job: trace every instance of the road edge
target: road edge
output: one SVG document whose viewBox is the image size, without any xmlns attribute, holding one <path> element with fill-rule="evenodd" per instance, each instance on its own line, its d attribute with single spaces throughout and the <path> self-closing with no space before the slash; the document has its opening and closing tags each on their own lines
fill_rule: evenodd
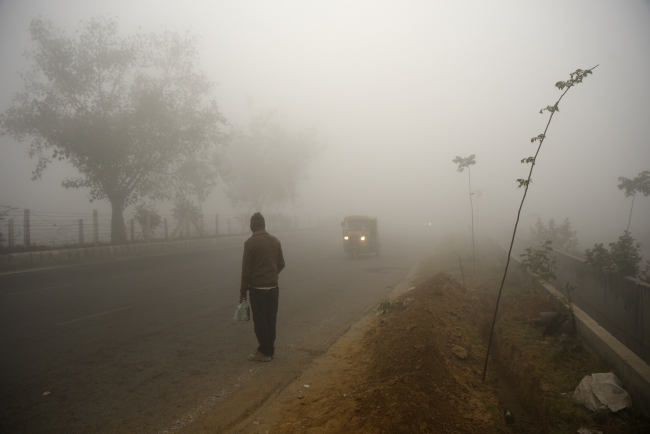
<svg viewBox="0 0 650 434">
<path fill-rule="evenodd" d="M 375 305 L 371 303 L 363 312 L 361 318 L 356 320 L 351 320 L 338 329 L 321 347 L 319 351 L 319 355 L 313 358 L 309 364 L 302 370 L 294 375 L 284 383 L 277 386 L 261 400 L 257 402 L 227 427 L 220 432 L 228 434 L 243 434 L 252 421 L 262 412 L 268 407 L 273 404 L 274 400 L 284 391 L 292 385 L 300 383 L 299 379 L 313 368 L 318 360 L 327 356 L 328 354 L 337 343 L 351 333 L 364 333 L 375 316 L 373 312 Z M 392 301 L 411 290 L 416 284 L 416 277 L 419 271 L 423 260 L 421 258 L 410 270 L 401 282 L 400 281 L 385 298 Z"/>
</svg>

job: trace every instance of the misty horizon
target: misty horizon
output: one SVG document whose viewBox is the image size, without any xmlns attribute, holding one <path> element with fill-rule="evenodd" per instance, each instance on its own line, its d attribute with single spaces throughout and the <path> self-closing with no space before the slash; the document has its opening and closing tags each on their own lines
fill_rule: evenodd
<svg viewBox="0 0 650 434">
<path fill-rule="evenodd" d="M 546 2 L 542 3 L 496 2 L 441 3 L 339 2 L 317 3 L 285 2 L 194 2 L 190 4 L 150 2 L 6 1 L 0 3 L 0 69 L 4 81 L 0 89 L 0 113 L 5 111 L 22 85 L 18 72 L 29 68 L 22 52 L 33 47 L 28 30 L 31 19 L 41 16 L 72 35 L 82 22 L 100 15 L 116 17 L 121 35 L 165 29 L 199 36 L 200 68 L 215 85 L 213 92 L 221 112 L 232 127 L 246 129 L 254 115 L 275 110 L 289 130 L 315 128 L 323 148 L 307 170 L 308 178 L 301 184 L 296 202 L 262 211 L 304 216 L 335 218 L 353 214 L 375 214 L 386 229 L 418 231 L 429 222 L 436 232 L 467 232 L 470 223 L 466 173 L 458 173 L 452 159 L 475 154 L 477 163 L 472 168 L 472 189 L 483 192 L 478 202 L 479 234 L 502 239 L 512 229 L 523 190 L 517 188 L 516 179 L 526 177 L 528 167 L 519 161 L 535 153 L 530 138 L 542 133 L 549 116 L 538 111 L 556 101 L 560 94 L 553 84 L 569 78 L 569 73 L 599 65 L 594 74 L 568 93 L 553 121 L 538 160 L 518 230 L 522 238 L 537 219 L 562 221 L 568 217 L 583 249 L 597 243 L 615 242 L 626 227 L 631 201 L 617 187 L 619 177 L 633 178 L 650 167 L 649 123 L 650 76 L 650 4 L 646 2 Z M 41 211 L 110 212 L 108 201 L 89 203 L 86 190 L 63 189 L 61 181 L 78 174 L 68 163 L 54 163 L 37 182 L 30 180 L 36 161 L 26 157 L 27 142 L 19 143 L 6 135 L 0 138 L 2 189 L 0 204 Z M 650 199 L 637 194 L 630 231 L 643 245 L 645 260 L 650 256 Z M 238 213 L 224 193 L 222 179 L 202 205 L 205 215 Z M 158 202 L 160 209 L 169 210 L 169 203 Z M 132 205 L 124 213 L 126 219 L 133 213 Z"/>
</svg>

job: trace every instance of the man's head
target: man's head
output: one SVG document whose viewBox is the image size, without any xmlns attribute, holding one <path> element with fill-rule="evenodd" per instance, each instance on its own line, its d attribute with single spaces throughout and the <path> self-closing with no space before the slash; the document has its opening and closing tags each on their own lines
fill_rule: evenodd
<svg viewBox="0 0 650 434">
<path fill-rule="evenodd" d="M 265 220 L 261 213 L 257 212 L 255 213 L 254 213 L 250 220 L 250 228 L 252 232 L 255 232 L 256 230 L 265 229 Z"/>
</svg>

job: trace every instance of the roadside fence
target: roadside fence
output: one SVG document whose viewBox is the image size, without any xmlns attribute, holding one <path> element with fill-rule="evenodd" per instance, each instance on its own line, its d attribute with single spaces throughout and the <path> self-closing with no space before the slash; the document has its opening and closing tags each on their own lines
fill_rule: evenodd
<svg viewBox="0 0 650 434">
<path fill-rule="evenodd" d="M 84 213 L 25 210 L 10 211 L 0 223 L 0 251 L 8 253 L 30 250 L 39 250 L 111 244 L 111 213 L 101 213 L 96 210 Z M 248 232 L 249 214 L 217 214 L 195 218 L 178 219 L 170 215 L 159 214 L 160 218 L 156 226 L 152 228 L 150 215 L 142 225 L 136 219 L 125 216 L 125 226 L 128 243 L 150 242 L 160 240 L 209 237 L 244 234 Z M 276 213 L 266 215 L 267 228 L 280 231 L 312 228 L 312 217 L 294 215 L 293 219 L 285 215 Z M 318 218 L 314 226 L 321 224 Z"/>
</svg>

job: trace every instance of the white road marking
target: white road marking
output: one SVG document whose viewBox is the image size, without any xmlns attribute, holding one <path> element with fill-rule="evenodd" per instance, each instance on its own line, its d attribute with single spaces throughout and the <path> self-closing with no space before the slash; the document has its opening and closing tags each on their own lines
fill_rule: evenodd
<svg viewBox="0 0 650 434">
<path fill-rule="evenodd" d="M 6 294 L 4 295 L 14 295 L 28 293 L 46 290 L 67 287 L 72 286 L 69 284 L 64 284 L 66 285 L 62 285 L 50 287 L 40 288 L 31 290 L 15 292 Z"/>
<path fill-rule="evenodd" d="M 37 271 L 42 271 L 67 267 L 71 267 L 81 265 L 79 264 L 76 264 L 72 265 L 63 265 L 59 266 L 59 265 L 44 267 L 34 268 L 22 270 L 18 270 L 10 271 L 0 272 L 0 276 L 7 275 L 15 274 L 32 272 Z"/>
<path fill-rule="evenodd" d="M 185 294 L 201 290 L 211 288 L 216 287 L 216 284 L 212 284 L 214 285 L 211 285 L 194 289 L 187 291 L 182 292 L 179 294 Z"/>
<path fill-rule="evenodd" d="M 124 306 L 126 307 L 119 308 L 104 312 L 72 320 L 64 322 L 58 324 L 59 326 L 75 322 L 93 318 L 111 313 L 127 309 L 129 309 L 133 306 Z"/>
</svg>

